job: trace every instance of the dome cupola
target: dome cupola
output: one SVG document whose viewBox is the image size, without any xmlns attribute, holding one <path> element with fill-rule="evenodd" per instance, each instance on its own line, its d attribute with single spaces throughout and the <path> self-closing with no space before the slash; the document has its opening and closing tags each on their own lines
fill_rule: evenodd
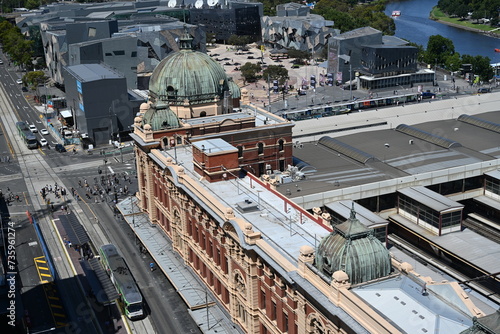
<svg viewBox="0 0 500 334">
<path fill-rule="evenodd" d="M 330 277 L 337 271 L 344 271 L 348 276 L 351 284 L 356 284 L 387 276 L 391 271 L 391 264 L 389 252 L 383 244 L 373 236 L 373 231 L 365 227 L 356 217 L 353 204 L 350 217 L 346 222 L 334 226 L 332 233 L 322 239 L 316 252 L 315 265 L 320 271 Z"/>
<path fill-rule="evenodd" d="M 205 53 L 194 51 L 190 48 L 192 39 L 186 30 L 180 41 L 180 51 L 171 53 L 160 62 L 154 70 L 150 79 L 149 88 L 151 97 L 158 103 L 165 102 L 172 106 L 176 105 L 178 106 L 193 105 L 212 102 L 224 99 L 224 92 L 229 89 L 226 75 L 224 70 L 221 65 Z"/>
</svg>

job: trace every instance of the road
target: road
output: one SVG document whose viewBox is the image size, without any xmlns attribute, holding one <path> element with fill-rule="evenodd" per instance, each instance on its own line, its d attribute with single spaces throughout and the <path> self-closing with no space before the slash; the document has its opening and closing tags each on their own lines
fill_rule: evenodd
<svg viewBox="0 0 500 334">
<path fill-rule="evenodd" d="M 132 183 L 128 183 L 129 193 L 133 193 L 136 186 L 133 174 L 133 154 L 130 150 L 122 154 L 117 150 L 105 149 L 107 163 L 98 151 L 92 155 L 82 154 L 62 153 L 46 148 L 30 151 L 20 139 L 15 128 L 15 122 L 19 120 L 36 125 L 39 130 L 45 126 L 39 115 L 23 97 L 20 85 L 14 82 L 23 74 L 7 67 L 7 60 L 3 58 L 5 64 L 0 66 L 0 118 L 1 122 L 0 157 L 3 161 L 0 165 L 0 189 L 9 187 L 13 192 L 23 194 L 26 199 L 25 209 L 33 213 L 39 221 L 58 274 L 58 286 L 64 306 L 67 311 L 70 324 L 64 331 L 70 333 L 98 333 L 102 331 L 84 294 L 80 288 L 65 254 L 51 224 L 51 213 L 38 192 L 46 185 L 62 185 L 69 191 L 73 186 L 79 193 L 80 201 L 70 196 L 58 203 L 70 207 L 84 226 L 95 246 L 110 243 L 115 243 L 124 256 L 143 294 L 149 310 L 149 316 L 140 321 L 129 322 L 130 329 L 136 333 L 200 333 L 197 325 L 188 314 L 186 306 L 165 277 L 158 272 L 150 272 L 147 265 L 152 261 L 148 256 L 139 253 L 131 230 L 118 217 L 114 217 L 112 208 L 115 195 L 104 196 L 104 201 L 98 196 L 97 204 L 93 195 L 89 201 L 85 196 L 86 190 L 78 186 L 78 180 L 87 179 L 92 182 L 102 176 L 115 174 L 121 178 L 125 171 Z M 52 147 L 57 142 L 50 134 L 44 136 Z M 117 195 L 118 199 L 126 198 L 126 194 Z M 117 190 L 124 187 L 122 178 L 122 185 Z M 39 131 L 37 138 L 42 137 Z M 104 172 L 100 175 L 99 168 Z"/>
</svg>

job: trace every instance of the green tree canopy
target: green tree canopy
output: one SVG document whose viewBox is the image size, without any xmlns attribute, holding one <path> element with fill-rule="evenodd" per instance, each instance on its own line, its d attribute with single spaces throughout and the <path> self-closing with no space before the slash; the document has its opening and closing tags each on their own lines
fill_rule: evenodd
<svg viewBox="0 0 500 334">
<path fill-rule="evenodd" d="M 462 55 L 462 64 L 472 64 L 472 71 L 474 75 L 479 75 L 481 81 L 486 82 L 492 79 L 494 74 L 494 71 L 490 64 L 491 59 L 489 57 L 477 56 L 466 55 Z"/>
<path fill-rule="evenodd" d="M 255 82 L 259 77 L 256 75 L 261 71 L 261 67 L 260 64 L 256 64 L 248 62 L 246 63 L 240 67 L 241 74 L 245 82 Z"/>
<path fill-rule="evenodd" d="M 455 52 L 454 44 L 451 40 L 440 35 L 434 35 L 429 37 L 425 57 L 426 62 L 429 64 L 444 64 L 447 57 L 452 56 Z"/>
<path fill-rule="evenodd" d="M 288 72 L 286 68 L 275 65 L 269 65 L 263 72 L 263 78 L 266 80 L 278 80 L 279 85 L 283 85 L 289 77 Z"/>
</svg>

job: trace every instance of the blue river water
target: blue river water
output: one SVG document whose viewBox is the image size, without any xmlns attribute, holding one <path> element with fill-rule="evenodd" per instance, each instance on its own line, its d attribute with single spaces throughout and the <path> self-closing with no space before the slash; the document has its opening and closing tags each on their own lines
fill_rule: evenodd
<svg viewBox="0 0 500 334">
<path fill-rule="evenodd" d="M 453 41 L 456 51 L 462 55 L 466 54 L 474 56 L 480 55 L 489 57 L 492 63 L 500 62 L 500 53 L 495 53 L 494 48 L 500 48 L 500 39 L 482 34 L 468 31 L 443 24 L 429 19 L 429 15 L 432 7 L 437 5 L 438 0 L 403 0 L 401 1 L 394 1 L 387 4 L 385 13 L 390 16 L 395 9 L 401 11 L 401 16 L 395 17 L 396 31 L 395 35 L 399 37 L 421 45 L 426 48 L 430 36 L 435 35 L 440 35 Z"/>
</svg>

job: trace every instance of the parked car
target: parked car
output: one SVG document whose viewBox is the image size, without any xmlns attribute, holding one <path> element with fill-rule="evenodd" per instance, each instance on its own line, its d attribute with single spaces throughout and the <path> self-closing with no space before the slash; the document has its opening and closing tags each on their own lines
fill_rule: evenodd
<svg viewBox="0 0 500 334">
<path fill-rule="evenodd" d="M 49 133 L 47 129 L 43 128 L 41 130 L 40 128 L 40 133 L 43 135 L 49 135 Z"/>
<path fill-rule="evenodd" d="M 56 151 L 61 153 L 66 152 L 66 151 L 65 147 L 61 144 L 57 144 L 56 143 L 55 148 Z"/>
<path fill-rule="evenodd" d="M 482 87 L 484 88 L 479 88 L 477 92 L 480 94 L 482 94 L 491 92 L 490 88 L 486 88 Z"/>
<path fill-rule="evenodd" d="M 22 84 L 22 82 L 23 84 L 22 79 L 17 79 L 16 82 L 18 84 Z"/>
<path fill-rule="evenodd" d="M 422 92 L 421 95 L 422 99 L 435 98 L 436 94 L 431 92 L 427 92 L 429 91 L 425 92 Z"/>
<path fill-rule="evenodd" d="M 29 127 L 30 131 L 34 133 L 38 133 L 38 130 L 34 124 L 33 124 L 29 125 Z"/>
<path fill-rule="evenodd" d="M 44 138 L 41 138 L 39 141 L 40 145 L 43 147 L 47 146 L 48 145 L 48 141 Z"/>
</svg>

